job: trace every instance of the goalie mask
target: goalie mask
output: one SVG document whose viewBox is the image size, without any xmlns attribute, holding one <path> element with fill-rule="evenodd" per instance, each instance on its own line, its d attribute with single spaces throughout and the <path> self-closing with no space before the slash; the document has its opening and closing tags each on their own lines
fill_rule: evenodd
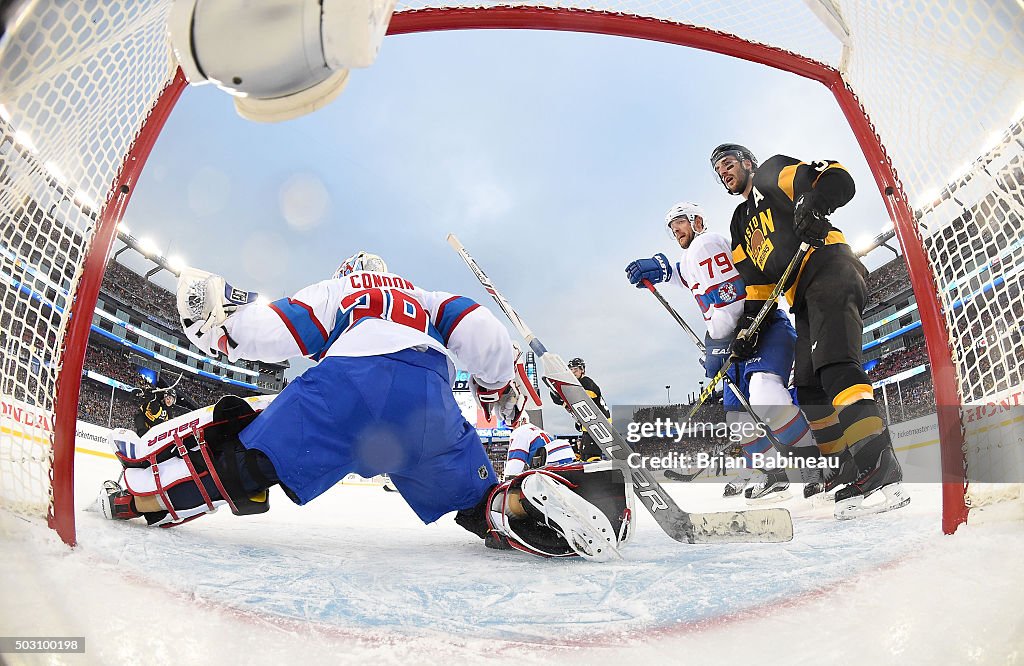
<svg viewBox="0 0 1024 666">
<path fill-rule="evenodd" d="M 364 271 L 382 273 L 387 273 L 388 269 L 386 264 L 380 256 L 362 251 L 360 251 L 343 261 L 334 273 L 333 278 L 338 279 L 355 272 L 360 272 Z"/>
</svg>

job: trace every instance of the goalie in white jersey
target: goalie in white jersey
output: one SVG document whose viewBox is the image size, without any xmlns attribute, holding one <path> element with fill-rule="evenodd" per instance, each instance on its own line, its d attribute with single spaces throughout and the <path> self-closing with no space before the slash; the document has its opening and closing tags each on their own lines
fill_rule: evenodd
<svg viewBox="0 0 1024 666">
<path fill-rule="evenodd" d="M 108 517 L 125 519 L 144 516 L 151 525 L 172 526 L 200 516 L 226 503 L 236 515 L 260 513 L 268 509 L 267 489 L 276 484 L 297 504 L 309 503 L 351 472 L 367 477 L 387 473 L 403 498 L 425 524 L 456 511 L 456 522 L 496 547 L 514 547 L 541 555 L 603 557 L 621 545 L 614 523 L 629 511 L 595 511 L 573 483 L 556 474 L 527 475 L 499 484 L 476 430 L 464 419 L 451 391 L 456 356 L 470 375 L 471 388 L 485 413 L 515 423 L 524 404 L 513 382 L 514 348 L 506 330 L 489 310 L 462 296 L 422 289 L 388 270 L 380 257 L 362 252 L 343 262 L 334 276 L 267 305 L 255 302 L 254 295 L 232 289 L 221 277 L 187 268 L 179 278 L 178 307 L 185 333 L 198 348 L 212 356 L 277 362 L 301 355 L 319 362 L 290 383 L 261 413 L 239 398 L 227 396 L 206 416 L 196 413 L 175 420 L 189 424 L 140 440 L 126 431 L 113 441 L 116 455 L 125 467 L 125 491 L 114 482 L 106 483 L 99 504 Z M 587 482 L 620 488 L 615 495 L 626 497 L 628 481 L 620 473 L 587 475 Z"/>
<path fill-rule="evenodd" d="M 704 366 L 707 378 L 714 377 L 732 352 L 735 333 L 747 325 L 743 318 L 746 287 L 732 261 L 729 241 L 722 235 L 706 231 L 704 210 L 696 203 L 682 202 L 670 209 L 665 219 L 668 231 L 683 250 L 680 260 L 672 265 L 664 254 L 632 262 L 625 268 L 629 281 L 642 289 L 644 278 L 652 283 L 669 282 L 689 291 L 697 302 L 706 326 Z M 819 453 L 806 419 L 795 405 L 787 385 L 793 366 L 796 333 L 789 318 L 777 309 L 764 323 L 750 341 L 754 352 L 731 367 L 729 378 L 748 399 L 760 419 L 768 424 L 777 438 L 789 448 L 792 458 L 817 457 Z M 773 447 L 768 438 L 754 436 L 740 440 L 747 466 L 725 490 L 726 495 L 738 494 L 749 481 L 753 454 L 766 454 Z M 766 481 L 747 489 L 747 498 L 755 501 L 788 498 L 788 481 L 784 470 L 768 470 Z M 739 423 L 748 420 L 749 416 L 731 390 L 726 389 L 723 396 L 728 422 Z"/>
</svg>

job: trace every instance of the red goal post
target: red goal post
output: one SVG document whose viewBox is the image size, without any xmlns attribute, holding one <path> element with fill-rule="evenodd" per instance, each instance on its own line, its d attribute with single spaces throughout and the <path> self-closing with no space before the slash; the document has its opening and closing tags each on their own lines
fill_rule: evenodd
<svg viewBox="0 0 1024 666">
<path fill-rule="evenodd" d="M 685 2 L 534 3 L 526 5 L 433 6 L 432 1 L 398 5 L 389 29 L 391 35 L 435 30 L 509 28 L 589 32 L 667 42 L 745 59 L 815 80 L 830 88 L 864 152 L 904 250 L 926 337 L 935 386 L 943 455 L 944 529 L 949 532 L 966 519 L 965 489 L 975 455 L 1006 455 L 1007 441 L 972 446 L 961 405 L 998 404 L 1021 392 L 1021 363 L 1011 351 L 1014 333 L 1005 315 L 1021 305 L 1018 242 L 1024 185 L 1013 181 L 1024 154 L 1021 125 L 1024 107 L 1024 10 L 1012 3 L 985 0 L 946 10 L 883 6 L 863 0 L 754 1 L 731 3 L 692 0 Z M 41 0 L 26 3 L 0 43 L 0 178 L 0 276 L 5 288 L 0 309 L 0 502 L 47 513 L 63 540 L 74 544 L 73 458 L 79 380 L 98 289 L 118 224 L 149 151 L 185 84 L 173 63 L 164 27 L 168 0 L 110 3 L 94 0 L 58 6 Z M 956 248 L 967 246 L 976 254 L 966 259 Z"/>
</svg>

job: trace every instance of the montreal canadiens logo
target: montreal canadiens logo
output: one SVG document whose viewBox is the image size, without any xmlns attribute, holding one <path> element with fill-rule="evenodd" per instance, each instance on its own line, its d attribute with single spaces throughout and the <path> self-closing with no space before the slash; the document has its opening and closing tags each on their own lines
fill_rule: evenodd
<svg viewBox="0 0 1024 666">
<path fill-rule="evenodd" d="M 722 285 L 719 289 L 720 300 L 724 303 L 732 303 L 737 297 L 737 290 L 733 283 L 729 282 Z"/>
</svg>

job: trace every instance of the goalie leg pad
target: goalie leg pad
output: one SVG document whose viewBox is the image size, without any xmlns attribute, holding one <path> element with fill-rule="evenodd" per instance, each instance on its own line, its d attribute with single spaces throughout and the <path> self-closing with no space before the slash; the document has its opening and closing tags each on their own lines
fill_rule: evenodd
<svg viewBox="0 0 1024 666">
<path fill-rule="evenodd" d="M 228 500 L 234 515 L 251 515 L 266 512 L 269 508 L 267 489 L 278 481 L 269 461 L 261 451 L 245 449 L 239 438 L 239 433 L 254 420 L 258 413 L 244 400 L 236 396 L 225 396 L 214 406 L 213 421 L 202 429 L 202 438 L 211 451 L 213 458 L 213 466 L 219 473 L 220 480 L 223 485 L 222 493 Z"/>
<path fill-rule="evenodd" d="M 218 403 L 213 412 L 213 422 L 183 434 L 176 430 L 169 433 L 169 438 L 161 438 L 145 444 L 139 437 L 127 430 L 113 432 L 110 439 L 115 452 L 125 469 L 124 481 L 128 492 L 135 496 L 157 496 L 167 515 L 145 515 L 151 525 L 169 527 L 215 511 L 226 503 L 237 516 L 266 512 L 269 507 L 267 488 L 277 482 L 273 467 L 262 453 L 245 449 L 236 436 L 257 414 L 244 400 L 231 396 Z"/>
<path fill-rule="evenodd" d="M 497 535 L 504 545 L 544 557 L 582 556 L 589 559 L 604 560 L 618 557 L 618 550 L 631 538 L 633 505 L 632 489 L 627 477 L 609 463 L 567 466 L 529 471 L 497 486 L 490 496 L 488 518 L 492 535 Z M 512 505 L 518 500 L 526 513 L 525 517 L 513 515 Z"/>
</svg>

